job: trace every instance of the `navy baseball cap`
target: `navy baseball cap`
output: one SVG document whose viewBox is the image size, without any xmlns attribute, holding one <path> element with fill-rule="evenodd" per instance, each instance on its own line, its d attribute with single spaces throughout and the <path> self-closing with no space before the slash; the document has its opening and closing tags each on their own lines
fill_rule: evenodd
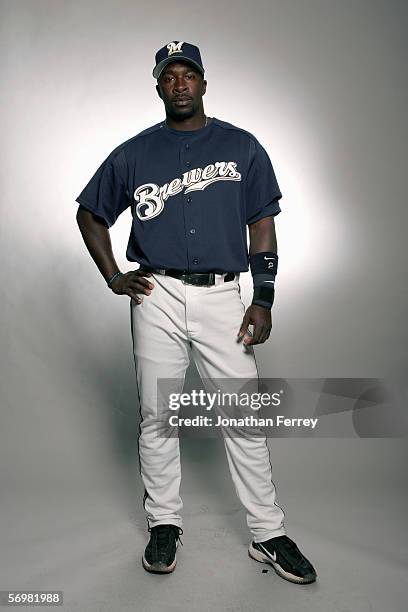
<svg viewBox="0 0 408 612">
<path fill-rule="evenodd" d="M 198 47 L 189 43 L 181 41 L 172 41 L 160 49 L 155 56 L 156 65 L 153 70 L 153 77 L 158 79 L 164 68 L 170 63 L 175 61 L 184 60 L 192 64 L 204 77 L 204 69 L 201 58 L 200 52 Z"/>
</svg>

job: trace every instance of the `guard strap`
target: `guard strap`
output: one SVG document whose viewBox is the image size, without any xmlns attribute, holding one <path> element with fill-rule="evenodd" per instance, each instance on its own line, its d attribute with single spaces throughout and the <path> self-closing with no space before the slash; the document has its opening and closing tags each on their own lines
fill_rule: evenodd
<svg viewBox="0 0 408 612">
<path fill-rule="evenodd" d="M 253 278 L 253 285 L 254 291 L 252 303 L 268 309 L 272 308 L 275 293 L 274 289 L 275 281 L 278 265 L 278 257 L 277 253 L 270 251 L 265 251 L 250 255 L 250 267 Z"/>
<path fill-rule="evenodd" d="M 269 287 L 260 286 L 254 287 L 254 291 L 253 295 L 252 304 L 258 305 L 267 309 L 271 309 L 274 301 L 274 294 L 275 296 L 274 288 L 274 284 Z"/>
</svg>

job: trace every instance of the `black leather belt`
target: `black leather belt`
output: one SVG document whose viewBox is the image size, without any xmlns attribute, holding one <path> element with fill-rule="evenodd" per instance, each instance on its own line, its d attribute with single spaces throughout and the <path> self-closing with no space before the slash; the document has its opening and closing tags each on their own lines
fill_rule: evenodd
<svg viewBox="0 0 408 612">
<path fill-rule="evenodd" d="M 189 284 L 199 286 L 210 286 L 215 284 L 215 272 L 201 273 L 189 273 L 189 272 L 172 269 L 150 269 L 142 267 L 152 272 L 153 272 L 174 277 L 179 279 L 185 284 Z M 235 277 L 235 272 L 227 272 L 224 277 L 224 282 L 232 281 Z"/>
</svg>

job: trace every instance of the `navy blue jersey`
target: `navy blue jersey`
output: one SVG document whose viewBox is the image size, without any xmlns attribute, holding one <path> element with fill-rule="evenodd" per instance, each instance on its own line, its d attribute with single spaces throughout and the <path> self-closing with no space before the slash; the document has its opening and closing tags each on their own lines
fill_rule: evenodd
<svg viewBox="0 0 408 612">
<path fill-rule="evenodd" d="M 122 212 L 130 206 L 133 219 L 126 255 L 127 259 L 152 268 L 170 268 L 192 272 L 247 272 L 249 261 L 246 226 L 268 216 L 274 216 L 281 212 L 278 200 L 282 197 L 269 156 L 263 147 L 250 132 L 216 118 L 209 118 L 207 126 L 193 131 L 182 131 L 171 128 L 163 121 L 146 129 L 115 148 L 103 162 L 75 201 L 103 219 L 110 228 Z"/>
</svg>

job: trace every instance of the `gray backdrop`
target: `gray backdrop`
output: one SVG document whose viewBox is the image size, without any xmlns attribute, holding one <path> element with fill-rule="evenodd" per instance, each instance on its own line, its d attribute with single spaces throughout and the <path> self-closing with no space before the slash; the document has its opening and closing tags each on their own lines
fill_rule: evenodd
<svg viewBox="0 0 408 612">
<path fill-rule="evenodd" d="M 278 502 L 285 510 L 288 533 L 317 567 L 319 582 L 302 588 L 284 581 L 247 557 L 248 532 L 243 511 L 234 493 L 221 440 L 182 441 L 184 528 L 176 572 L 169 577 L 151 576 L 142 569 L 140 559 L 147 537 L 137 456 L 138 409 L 130 334 L 129 298 L 111 294 L 86 250 L 75 221 L 76 197 L 96 169 L 114 147 L 165 116 L 151 73 L 156 50 L 173 39 L 196 43 L 202 52 L 208 86 L 204 101 L 206 113 L 252 131 L 269 152 L 283 195 L 276 223 L 280 261 L 271 340 L 255 349 L 261 377 L 384 377 L 404 374 L 407 360 L 406 209 L 406 2 L 394 0 L 306 0 L 235 2 L 167 2 L 19 0 L 1 2 L 2 161 L 1 288 L 1 535 L 2 563 L 0 589 L 64 589 L 65 610 L 171 610 L 304 610 L 371 612 L 404 610 L 402 580 L 406 570 L 405 478 L 406 444 L 405 439 L 269 439 Z M 130 226 L 130 211 L 125 211 L 111 231 L 115 256 L 123 270 L 133 269 L 124 257 Z M 244 302 L 250 303 L 250 273 L 240 276 Z"/>
</svg>

